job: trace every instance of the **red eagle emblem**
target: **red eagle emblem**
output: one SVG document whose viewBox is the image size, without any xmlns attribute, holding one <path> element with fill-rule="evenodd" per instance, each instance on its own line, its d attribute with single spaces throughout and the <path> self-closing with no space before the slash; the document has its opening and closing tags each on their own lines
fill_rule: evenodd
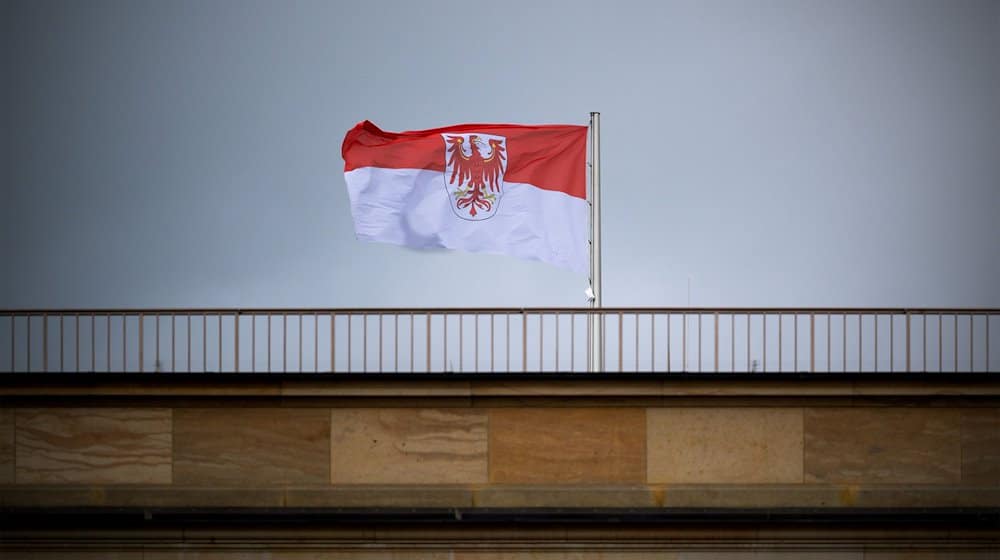
<svg viewBox="0 0 1000 560">
<path fill-rule="evenodd" d="M 445 145 L 445 187 L 452 202 L 452 208 L 460 218 L 477 221 L 492 217 L 496 213 L 500 198 L 503 193 L 503 181 L 506 168 L 506 137 L 480 133 L 467 134 L 443 134 Z"/>
</svg>

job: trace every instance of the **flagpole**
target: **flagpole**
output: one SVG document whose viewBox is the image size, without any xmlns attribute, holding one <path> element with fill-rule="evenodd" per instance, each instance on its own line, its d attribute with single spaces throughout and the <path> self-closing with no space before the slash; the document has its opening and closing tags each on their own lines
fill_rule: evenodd
<svg viewBox="0 0 1000 560">
<path fill-rule="evenodd" d="M 601 233 L 600 226 L 601 216 L 600 177 L 600 112 L 590 112 L 591 167 L 590 182 L 591 234 L 590 253 L 590 286 L 593 296 L 589 306 L 593 309 L 602 308 L 601 248 Z M 588 358 L 591 372 L 599 372 L 604 370 L 604 348 L 603 333 L 604 317 L 591 314 L 589 319 L 588 330 L 589 353 Z"/>
</svg>

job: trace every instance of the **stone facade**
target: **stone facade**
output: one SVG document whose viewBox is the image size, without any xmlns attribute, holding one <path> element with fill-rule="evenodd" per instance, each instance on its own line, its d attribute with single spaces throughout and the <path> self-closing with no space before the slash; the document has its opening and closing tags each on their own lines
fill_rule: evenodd
<svg viewBox="0 0 1000 560">
<path fill-rule="evenodd" d="M 176 388 L 136 393 L 121 387 L 81 389 L 50 401 L 9 389 L 0 412 L 0 508 L 98 507 L 169 508 L 645 508 L 1000 508 L 1000 390 L 930 391 L 927 386 L 858 391 L 855 384 L 757 387 L 744 384 L 678 387 L 663 383 L 546 386 L 535 382 L 485 382 L 479 386 L 362 384 L 306 387 L 212 388 Z M 738 547 L 761 542 L 758 531 L 730 549 L 702 550 L 673 546 L 665 535 L 650 551 L 631 550 L 622 543 L 603 551 L 571 548 L 572 538 L 525 550 L 508 550 L 484 536 L 494 549 L 462 548 L 442 536 L 445 550 L 386 548 L 381 555 L 361 548 L 326 552 L 266 548 L 271 558 L 417 558 L 645 558 L 742 558 Z M 769 548 L 775 558 L 896 558 L 897 551 L 879 547 L 790 552 L 775 544 Z M 141 558 L 264 558 L 200 545 L 176 550 L 146 549 Z M 982 558 L 998 535 L 990 533 L 953 558 Z M 932 547 L 904 557 L 931 558 Z M 29 558 L 48 558 L 44 549 L 33 549 Z M 119 549 L 117 557 L 130 558 L 128 549 Z"/>
</svg>

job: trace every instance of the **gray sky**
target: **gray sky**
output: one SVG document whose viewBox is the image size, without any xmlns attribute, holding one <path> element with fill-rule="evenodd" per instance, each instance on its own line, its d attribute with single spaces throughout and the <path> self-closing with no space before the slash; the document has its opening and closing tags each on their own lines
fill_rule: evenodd
<svg viewBox="0 0 1000 560">
<path fill-rule="evenodd" d="M 589 110 L 602 111 L 606 305 L 684 305 L 690 275 L 693 304 L 716 306 L 1000 306 L 1000 2 L 890 0 L 625 2 L 452 2 L 50 1 L 2 2 L 3 98 L 0 307 L 161 306 L 493 306 L 582 305 L 586 278 L 541 264 L 488 255 L 415 251 L 354 240 L 339 151 L 344 132 L 366 118 L 389 130 L 421 129 L 465 122 L 586 123 Z"/>
</svg>

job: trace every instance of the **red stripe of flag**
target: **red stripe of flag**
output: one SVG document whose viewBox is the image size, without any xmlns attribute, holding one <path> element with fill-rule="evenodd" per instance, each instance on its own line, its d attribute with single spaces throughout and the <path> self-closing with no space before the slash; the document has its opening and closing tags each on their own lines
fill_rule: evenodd
<svg viewBox="0 0 1000 560">
<path fill-rule="evenodd" d="M 440 134 L 478 132 L 506 137 L 507 165 L 504 181 L 512 183 L 527 183 L 542 189 L 562 192 L 586 200 L 586 156 L 587 126 L 572 125 L 465 124 L 426 130 L 395 133 L 384 131 L 366 119 L 347 132 L 342 147 L 342 155 L 345 162 L 345 172 L 364 167 L 437 170 L 443 172 L 445 168 L 445 144 Z"/>
</svg>

